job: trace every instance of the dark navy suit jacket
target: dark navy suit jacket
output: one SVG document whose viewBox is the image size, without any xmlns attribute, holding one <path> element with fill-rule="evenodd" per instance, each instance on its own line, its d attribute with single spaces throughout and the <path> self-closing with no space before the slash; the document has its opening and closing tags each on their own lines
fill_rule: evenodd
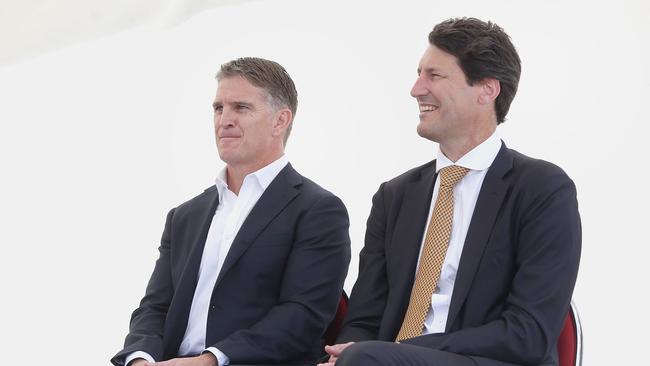
<svg viewBox="0 0 650 366">
<path fill-rule="evenodd" d="M 508 148 L 503 144 L 483 182 L 467 234 L 454 286 L 445 332 L 416 337 L 401 342 L 472 356 L 479 365 L 499 365 L 503 362 L 528 365 L 557 364 L 556 342 L 568 310 L 577 274 L 581 248 L 581 227 L 574 184 L 561 169 L 547 162 L 530 158 Z M 359 276 L 351 294 L 349 312 L 337 342 L 372 340 L 394 341 L 404 318 L 413 284 L 421 241 L 428 214 L 436 173 L 434 161 L 409 171 L 382 185 L 373 198 L 373 207 L 367 223 L 365 245 L 360 255 Z"/>
<path fill-rule="evenodd" d="M 226 257 L 211 297 L 207 326 L 206 347 L 214 346 L 226 354 L 233 363 L 288 363 L 312 360 L 323 353 L 323 334 L 336 312 L 350 258 L 349 222 L 346 209 L 340 199 L 297 173 L 291 166 L 287 165 L 267 188 L 242 225 Z M 175 357 L 185 332 L 206 236 L 218 203 L 218 190 L 212 186 L 200 195 L 169 212 L 159 250 L 160 254 L 140 306 L 133 313 L 124 349 L 111 360 L 115 365 L 122 365 L 127 354 L 139 350 L 146 351 L 159 361 Z"/>
</svg>

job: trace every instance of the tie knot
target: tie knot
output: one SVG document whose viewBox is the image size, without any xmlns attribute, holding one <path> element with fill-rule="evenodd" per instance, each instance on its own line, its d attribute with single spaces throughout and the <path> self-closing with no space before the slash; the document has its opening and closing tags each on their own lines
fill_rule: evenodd
<svg viewBox="0 0 650 366">
<path fill-rule="evenodd" d="M 440 174 L 440 182 L 441 186 L 453 188 L 467 173 L 470 169 L 455 165 L 452 165 L 441 169 Z"/>
</svg>

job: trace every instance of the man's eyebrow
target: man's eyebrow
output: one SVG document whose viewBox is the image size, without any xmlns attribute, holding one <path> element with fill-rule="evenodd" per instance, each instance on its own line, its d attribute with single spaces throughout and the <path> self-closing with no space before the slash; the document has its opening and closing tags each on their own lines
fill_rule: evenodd
<svg viewBox="0 0 650 366">
<path fill-rule="evenodd" d="M 426 67 L 424 71 L 428 73 L 435 72 L 439 72 L 440 70 L 435 67 Z M 418 68 L 418 72 L 420 73 L 422 71 L 421 68 Z"/>
<path fill-rule="evenodd" d="M 240 100 L 236 100 L 225 104 L 236 105 L 243 105 L 248 107 L 252 107 L 253 105 L 253 103 L 246 101 Z M 215 109 L 224 105 L 224 103 L 219 101 L 216 101 L 212 103 L 213 109 Z"/>
<path fill-rule="evenodd" d="M 253 103 L 252 103 L 245 101 L 236 101 L 232 102 L 232 104 L 241 105 L 249 106 L 249 107 L 253 106 Z"/>
</svg>

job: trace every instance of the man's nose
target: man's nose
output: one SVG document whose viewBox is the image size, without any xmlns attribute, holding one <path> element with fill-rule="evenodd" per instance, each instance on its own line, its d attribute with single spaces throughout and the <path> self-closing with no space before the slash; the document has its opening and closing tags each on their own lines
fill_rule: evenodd
<svg viewBox="0 0 650 366">
<path fill-rule="evenodd" d="M 215 124 L 219 127 L 226 128 L 231 127 L 235 124 L 234 118 L 234 114 L 226 108 L 223 108 L 219 113 L 215 113 Z"/>
<path fill-rule="evenodd" d="M 424 86 L 423 78 L 422 76 L 418 76 L 412 88 L 410 93 L 412 97 L 416 98 L 427 94 L 426 88 Z"/>
</svg>

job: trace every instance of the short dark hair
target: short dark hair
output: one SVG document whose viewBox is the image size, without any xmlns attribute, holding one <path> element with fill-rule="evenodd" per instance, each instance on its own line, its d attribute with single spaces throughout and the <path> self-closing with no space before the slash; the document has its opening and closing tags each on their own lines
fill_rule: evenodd
<svg viewBox="0 0 650 366">
<path fill-rule="evenodd" d="M 430 44 L 456 57 L 469 85 L 473 85 L 485 78 L 493 78 L 499 81 L 501 90 L 495 102 L 495 110 L 498 124 L 504 122 L 511 103 L 516 93 L 521 72 L 521 61 L 517 52 L 508 35 L 496 24 L 489 21 L 485 22 L 475 18 L 462 17 L 449 19 L 436 25 L 428 37 Z"/>
<path fill-rule="evenodd" d="M 281 65 L 276 62 L 260 58 L 250 57 L 242 57 L 222 64 L 216 76 L 217 80 L 220 81 L 225 78 L 236 76 L 241 76 L 255 86 L 263 89 L 268 93 L 271 103 L 279 108 L 285 106 L 290 109 L 294 118 L 296 113 L 298 100 L 296 86 L 286 70 Z M 285 143 L 288 138 L 292 125 L 289 125 L 285 137 Z"/>
</svg>

